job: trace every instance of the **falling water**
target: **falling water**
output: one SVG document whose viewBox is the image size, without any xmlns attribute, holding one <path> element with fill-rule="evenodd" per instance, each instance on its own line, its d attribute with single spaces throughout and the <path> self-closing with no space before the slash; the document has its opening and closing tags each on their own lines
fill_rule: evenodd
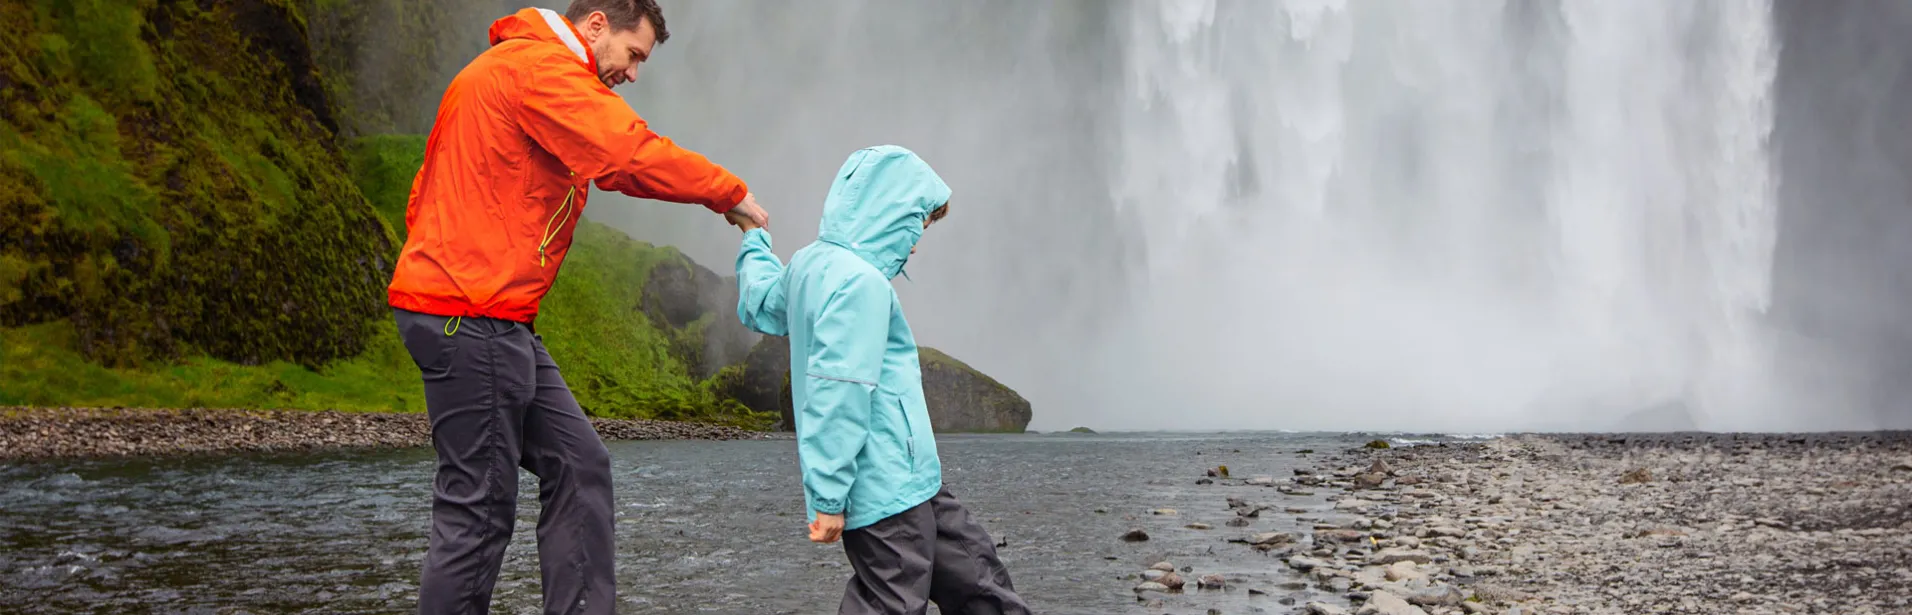
<svg viewBox="0 0 1912 615">
<path fill-rule="evenodd" d="M 929 236 L 901 291 L 919 336 L 1022 390 L 1038 407 L 1035 427 L 1460 430 L 1669 428 L 1812 429 L 1784 405 L 1767 324 L 1777 213 L 1769 143 L 1776 50 L 1770 6 L 1760 1 L 1676 2 L 1633 0 L 1346 2 L 1336 0 L 904 3 L 858 0 L 786 6 L 712 0 L 673 7 L 673 38 L 629 96 L 658 129 L 739 171 L 774 210 L 779 253 L 810 241 L 831 170 L 852 148 L 885 141 L 918 149 L 956 188 L 956 215 Z M 601 197 L 592 214 L 651 240 L 678 244 L 707 266 L 727 272 L 735 237 L 705 214 L 671 204 L 630 208 Z"/>
</svg>

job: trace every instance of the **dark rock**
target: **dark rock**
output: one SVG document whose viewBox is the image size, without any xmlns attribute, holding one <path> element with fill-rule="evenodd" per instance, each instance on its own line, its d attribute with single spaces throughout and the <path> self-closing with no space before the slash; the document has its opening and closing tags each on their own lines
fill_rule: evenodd
<svg viewBox="0 0 1912 615">
<path fill-rule="evenodd" d="M 673 345 L 675 352 L 697 371 L 692 375 L 699 379 L 708 378 L 724 367 L 745 359 L 760 336 L 742 325 L 735 316 L 738 294 L 734 278 L 724 277 L 680 255 L 654 266 L 648 274 L 638 307 L 658 328 L 677 332 L 679 337 Z"/>
<path fill-rule="evenodd" d="M 933 427 L 937 432 L 1023 432 L 1032 417 L 1030 403 L 1013 390 L 963 363 L 933 348 L 921 347 L 919 351 L 925 397 Z M 725 393 L 756 412 L 779 412 L 782 430 L 794 430 L 794 410 L 788 377 L 790 357 L 787 337 L 764 336 L 747 354 L 723 386 Z"/>
<path fill-rule="evenodd" d="M 1390 444 L 1385 440 L 1377 439 L 1371 441 L 1364 445 L 1365 448 L 1374 449 L 1386 449 L 1390 448 Z"/>
<path fill-rule="evenodd" d="M 1133 529 L 1122 535 L 1121 539 L 1126 542 L 1140 542 L 1150 540 L 1149 536 L 1143 529 Z"/>
</svg>

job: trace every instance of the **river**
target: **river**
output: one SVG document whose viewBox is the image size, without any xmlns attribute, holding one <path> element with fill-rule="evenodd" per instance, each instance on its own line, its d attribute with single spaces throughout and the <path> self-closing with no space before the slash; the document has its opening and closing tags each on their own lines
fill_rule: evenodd
<svg viewBox="0 0 1912 615">
<path fill-rule="evenodd" d="M 430 450 L 409 449 L 19 464 L 0 467 L 0 613 L 394 613 L 411 611 L 429 522 Z M 1292 475 L 1310 449 L 1326 452 L 1366 441 L 1359 435 L 1260 433 L 951 435 L 938 439 L 948 484 L 995 536 L 1020 592 L 1042 613 L 1273 612 L 1286 612 L 1280 598 L 1317 599 L 1319 595 L 1279 587 L 1295 578 L 1277 560 L 1226 540 L 1264 531 L 1296 531 L 1296 515 L 1265 513 L 1249 528 L 1228 528 L 1227 496 L 1286 507 L 1329 508 L 1322 495 L 1285 496 L 1272 489 L 1232 484 L 1197 485 L 1205 468 L 1228 464 L 1234 477 Z M 793 440 L 725 442 L 611 442 L 618 507 L 618 596 L 622 613 L 833 613 L 850 572 L 840 547 L 807 542 Z M 494 613 L 538 613 L 541 606 L 534 533 L 538 508 L 534 495 L 520 506 L 519 520 L 494 596 Z M 1140 570 L 1163 558 L 1187 568 L 1188 589 L 1159 608 L 1143 609 L 1131 591 Z M 1198 591 L 1193 580 L 1210 572 L 1225 574 L 1234 585 L 1224 591 Z M 1118 538 L 1131 528 L 1144 528 L 1153 540 L 1128 544 Z M 535 478 L 526 473 L 520 493 L 536 494 Z M 1159 508 L 1177 509 L 1176 516 L 1152 515 Z M 1198 521 L 1212 530 L 1186 529 Z"/>
</svg>

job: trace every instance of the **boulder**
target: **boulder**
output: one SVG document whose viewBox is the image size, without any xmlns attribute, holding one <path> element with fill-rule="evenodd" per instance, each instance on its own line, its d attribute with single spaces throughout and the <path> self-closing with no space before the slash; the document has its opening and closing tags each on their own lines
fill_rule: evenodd
<svg viewBox="0 0 1912 615">
<path fill-rule="evenodd" d="M 725 277 L 677 253 L 674 257 L 659 263 L 649 271 L 638 307 L 658 329 L 676 333 L 672 349 L 693 371 L 693 376 L 701 380 L 715 375 L 720 369 L 746 359 L 762 336 L 744 327 L 735 315 L 739 295 L 734 277 Z"/>
<path fill-rule="evenodd" d="M 1023 432 L 1032 416 L 1030 403 L 1013 390 L 940 351 L 925 347 L 919 349 L 924 391 L 933 428 L 939 432 Z M 724 387 L 727 394 L 757 412 L 779 412 L 781 419 L 778 430 L 794 430 L 794 412 L 788 376 L 789 350 L 787 338 L 764 336 L 735 367 L 735 372 Z"/>
</svg>

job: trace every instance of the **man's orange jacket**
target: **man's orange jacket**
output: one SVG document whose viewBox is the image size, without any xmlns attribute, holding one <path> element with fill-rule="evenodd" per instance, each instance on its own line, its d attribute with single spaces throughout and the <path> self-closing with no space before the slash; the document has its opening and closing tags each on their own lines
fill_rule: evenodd
<svg viewBox="0 0 1912 615">
<path fill-rule="evenodd" d="M 653 132 L 632 108 L 598 79 L 595 57 L 569 22 L 553 11 L 527 8 L 491 24 L 490 47 L 453 79 L 442 99 L 407 206 L 408 238 L 397 260 L 387 299 L 392 307 L 442 316 L 488 317 L 530 324 L 566 255 L 590 185 L 636 197 L 701 205 L 722 214 L 745 198 L 747 185 L 725 169 Z"/>
</svg>

